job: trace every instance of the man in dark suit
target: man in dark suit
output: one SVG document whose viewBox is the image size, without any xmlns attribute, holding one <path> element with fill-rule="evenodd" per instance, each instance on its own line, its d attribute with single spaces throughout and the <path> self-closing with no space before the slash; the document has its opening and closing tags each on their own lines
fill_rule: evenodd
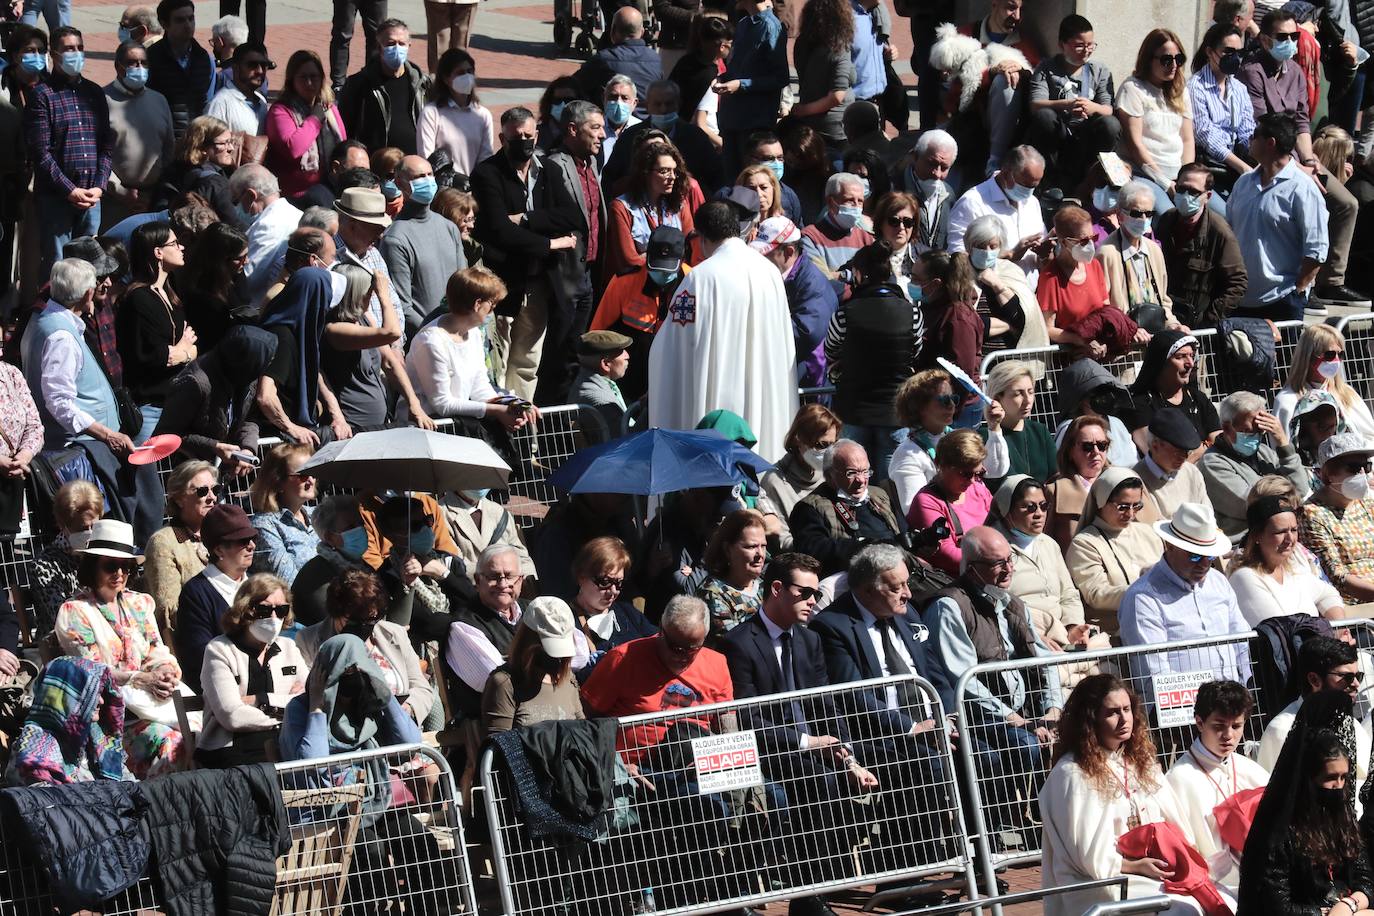
<svg viewBox="0 0 1374 916">
<path fill-rule="evenodd" d="M 552 294 L 535 398 L 538 404 L 565 404 L 576 369 L 576 342 L 589 325 L 593 300 L 593 272 L 607 241 L 607 201 L 602 189 L 598 157 L 605 134 L 604 115 L 592 102 L 574 101 L 567 104 L 560 115 L 561 145 L 544 158 L 544 169 L 536 189 L 537 203 L 560 228 L 571 231 L 577 241 L 574 248 L 551 257 L 549 274 Z"/>
<path fill-rule="evenodd" d="M 497 305 L 493 353 L 498 366 L 494 379 L 498 385 L 528 399 L 533 399 L 552 295 L 544 265 L 560 253 L 575 250 L 579 241 L 569 227 L 560 225 L 556 214 L 530 204 L 545 166 L 543 159 L 535 150 L 536 122 L 534 114 L 524 107 L 509 108 L 501 117 L 501 150 L 476 166 L 471 176 L 471 189 L 479 207 L 474 233 L 484 247 L 484 262 L 507 286 L 507 298 Z"/>
<path fill-rule="evenodd" d="M 853 840 L 854 806 L 850 789 L 865 792 L 878 787 L 878 780 L 862 766 L 850 747 L 848 730 L 831 694 L 811 696 L 741 709 L 741 725 L 755 729 L 764 750 L 763 768 L 769 781 L 777 783 L 787 796 L 787 807 L 772 814 L 784 823 L 779 836 L 809 835 L 824 846 L 824 855 L 813 854 L 807 864 L 817 882 L 831 876 L 815 872 L 830 865 L 842 866 L 842 857 Z M 818 562 L 805 554 L 784 553 L 771 560 L 762 578 L 763 609 L 728 632 L 723 647 L 737 699 L 829 686 L 820 638 L 806 628 L 819 594 Z M 824 916 L 833 912 L 820 896 L 791 900 L 788 913 Z"/>
<path fill-rule="evenodd" d="M 910 607 L 909 570 L 906 552 L 892 545 L 872 544 L 857 552 L 849 566 L 848 582 L 850 590 L 813 619 L 809 628 L 821 639 L 829 682 L 836 685 L 875 678 L 915 674 L 928 680 L 946 708 L 952 699 L 952 686 L 926 649 L 927 630 Z M 944 839 L 952 835 L 951 775 L 940 761 L 947 750 L 945 727 L 930 697 L 907 682 L 858 692 L 849 701 L 856 711 L 849 721 L 856 738 L 855 749 L 885 785 L 914 785 L 926 787 L 904 803 L 908 816 L 890 819 L 896 835 L 886 837 L 887 856 L 901 856 L 909 846 L 923 863 L 943 859 L 955 851 Z M 920 774 L 914 777 L 905 771 L 914 765 Z"/>
</svg>

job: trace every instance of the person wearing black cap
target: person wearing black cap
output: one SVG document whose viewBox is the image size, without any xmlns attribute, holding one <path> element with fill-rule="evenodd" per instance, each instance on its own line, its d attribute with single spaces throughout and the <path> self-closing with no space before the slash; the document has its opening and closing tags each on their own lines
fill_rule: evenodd
<svg viewBox="0 0 1374 916">
<path fill-rule="evenodd" d="M 235 132 L 242 132 L 255 137 L 265 135 L 268 102 L 262 91 L 269 70 L 276 68 L 261 42 L 249 41 L 236 46 L 232 58 L 232 82 L 213 95 L 206 109 L 206 114 L 223 120 Z"/>
<path fill-rule="evenodd" d="M 629 348 L 633 342 L 629 336 L 608 330 L 597 330 L 582 335 L 578 349 L 581 369 L 572 386 L 572 397 L 577 404 L 596 409 L 606 421 L 610 437 L 615 438 L 621 434 L 623 417 L 626 411 L 626 403 L 617 382 L 625 376 L 630 360 Z"/>
<path fill-rule="evenodd" d="M 660 225 L 651 232 L 645 252 L 645 263 L 632 272 L 611 278 L 589 325 L 593 331 L 614 331 L 629 338 L 629 363 L 625 376 L 617 381 L 622 396 L 627 403 L 640 399 L 647 390 L 649 348 L 667 312 L 668 303 L 691 268 L 684 261 L 687 240 L 681 230 L 674 226 Z"/>
<path fill-rule="evenodd" d="M 1145 485 L 1143 509 L 1139 512 L 1139 520 L 1148 523 L 1171 518 L 1178 507 L 1185 503 L 1209 504 L 1205 481 L 1197 466 L 1188 460 L 1189 454 L 1200 447 L 1202 441 L 1191 421 L 1178 408 L 1165 408 L 1156 411 L 1148 424 L 1148 444 L 1145 456 L 1133 468 Z"/>
</svg>

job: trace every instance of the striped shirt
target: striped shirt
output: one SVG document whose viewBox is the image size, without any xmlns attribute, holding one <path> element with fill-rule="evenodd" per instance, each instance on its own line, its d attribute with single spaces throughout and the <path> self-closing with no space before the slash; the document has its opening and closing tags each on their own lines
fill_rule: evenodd
<svg viewBox="0 0 1374 916">
<path fill-rule="evenodd" d="M 60 75 L 52 75 L 32 87 L 29 106 L 26 111 L 25 126 L 35 164 L 36 182 L 40 189 L 65 195 L 75 188 L 88 189 L 105 187 L 112 170 L 115 136 L 111 126 L 106 98 L 101 88 L 92 81 L 80 78 L 73 82 Z"/>
</svg>

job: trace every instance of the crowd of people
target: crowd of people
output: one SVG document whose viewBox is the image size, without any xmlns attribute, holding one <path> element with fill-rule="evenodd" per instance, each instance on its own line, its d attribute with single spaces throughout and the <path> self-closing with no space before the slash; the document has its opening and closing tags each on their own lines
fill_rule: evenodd
<svg viewBox="0 0 1374 916">
<path fill-rule="evenodd" d="M 20 783 L 136 778 L 418 741 L 425 732 L 459 733 L 454 766 L 469 780 L 485 740 L 545 722 L 619 717 L 915 673 L 964 721 L 957 732 L 909 689 L 870 690 L 856 708 L 779 704 L 764 717 L 774 806 L 852 801 L 915 768 L 930 786 L 963 778 L 938 762 L 961 743 L 1004 778 L 987 787 L 986 813 L 999 848 L 1043 841 L 1046 888 L 1128 874 L 1134 889 L 1167 890 L 1178 912 L 1275 911 L 1364 916 L 1371 911 L 1370 732 L 1355 645 L 1329 628 L 1374 598 L 1374 417 L 1358 389 L 1374 356 L 1325 321 L 1331 308 L 1367 310 L 1374 285 L 1374 105 L 1365 107 L 1374 4 L 1219 0 L 1197 49 L 1164 27 L 1144 35 L 1129 75 L 1098 62 L 1093 23 L 1066 15 L 1050 48 L 1035 45 L 1018 0 L 997 0 L 979 21 L 953 22 L 953 3 L 897 5 L 912 27 L 915 106 L 895 70 L 891 11 L 873 0 L 611 3 L 601 45 L 574 74 L 550 81 L 537 106 L 488 111 L 469 42 L 475 3 L 426 2 L 427 61 L 412 59 L 412 28 L 377 4 L 337 0 L 328 58 L 302 47 L 274 75 L 262 0 L 198 33 L 192 0 L 125 10 L 109 85 L 85 79 L 84 39 L 61 0 L 26 0 L 0 68 L 0 270 L 11 289 L 0 383 L 0 537 L 38 543 L 22 599 L 23 646 L 104 693 L 45 691 L 12 742 L 7 778 Z M 405 425 L 483 439 L 505 457 L 562 404 L 579 405 L 579 434 L 595 443 L 653 428 L 715 430 L 773 465 L 757 479 L 668 493 L 648 518 L 622 493 L 567 494 L 529 529 L 490 491 L 321 493 L 305 465 L 322 444 Z M 1250 724 L 1261 661 L 1237 635 L 1262 627 L 1288 640 L 1297 693 L 1260 734 Z M 616 746 L 631 782 L 672 798 L 698 794 L 655 753 L 668 727 L 626 729 Z M 1151 727 L 1156 679 L 1206 670 L 1190 731 Z M 0 678 L 20 669 L 20 616 L 0 613 Z M 1268 783 L 1249 840 L 1218 812 Z M 933 841 L 938 823 L 888 816 L 889 846 Z M 1289 366 L 1276 362 L 1282 322 L 1306 319 Z M 204 700 L 193 752 L 173 707 Z M 714 802 L 681 806 L 681 816 L 728 823 L 733 811 Z M 1138 647 L 1123 670 L 1072 653 Z M 1047 900 L 1050 912 L 1077 913 L 1109 890 Z M 351 73 L 348 42 L 361 12 L 368 53 Z M 138 456 L 175 436 L 168 475 Z M 1035 419 L 1050 370 L 1061 415 Z M 1041 659 L 977 677 L 954 689 L 977 664 Z M 793 899 L 794 913 L 830 913 L 822 896 Z M 701 868 L 720 867 L 714 849 L 693 849 Z"/>
</svg>

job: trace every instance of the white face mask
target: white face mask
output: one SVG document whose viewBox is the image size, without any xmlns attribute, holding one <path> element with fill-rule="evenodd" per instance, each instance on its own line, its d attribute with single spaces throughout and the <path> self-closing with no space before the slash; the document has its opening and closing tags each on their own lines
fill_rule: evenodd
<svg viewBox="0 0 1374 916">
<path fill-rule="evenodd" d="M 283 622 L 274 615 L 266 619 L 253 621 L 248 628 L 250 635 L 260 643 L 269 644 L 277 638 L 281 631 Z"/>
<path fill-rule="evenodd" d="M 1317 372 L 1325 379 L 1329 380 L 1335 378 L 1341 371 L 1341 359 L 1334 359 L 1318 363 Z"/>
<path fill-rule="evenodd" d="M 821 471 L 823 458 L 826 449 L 808 449 L 803 452 L 801 456 L 804 462 L 815 471 Z"/>
<path fill-rule="evenodd" d="M 83 531 L 73 532 L 67 535 L 68 544 L 72 551 L 80 551 L 86 549 L 91 537 L 91 531 L 88 529 Z"/>
<path fill-rule="evenodd" d="M 475 86 L 475 76 L 469 73 L 454 76 L 450 82 L 451 87 L 455 93 L 466 96 L 471 94 Z"/>
<path fill-rule="evenodd" d="M 1362 500 L 1368 495 L 1370 488 L 1369 476 L 1365 473 L 1361 473 L 1348 478 L 1341 483 L 1340 488 L 1342 495 L 1351 500 Z"/>
</svg>

